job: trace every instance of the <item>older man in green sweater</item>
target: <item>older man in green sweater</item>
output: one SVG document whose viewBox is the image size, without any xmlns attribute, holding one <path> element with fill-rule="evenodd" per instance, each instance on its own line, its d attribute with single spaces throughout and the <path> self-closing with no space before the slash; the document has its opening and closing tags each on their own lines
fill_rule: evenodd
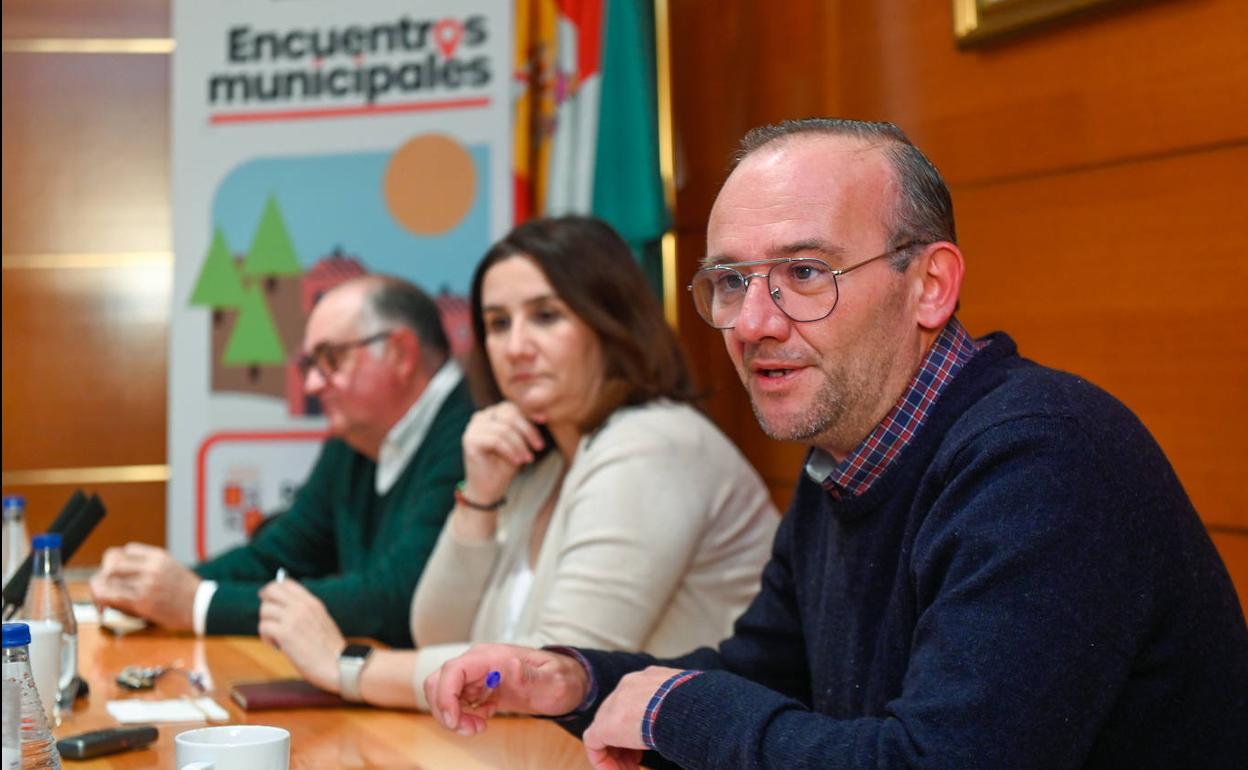
<svg viewBox="0 0 1248 770">
<path fill-rule="evenodd" d="M 134 542 L 107 551 L 91 585 L 97 603 L 139 616 L 165 627 L 214 634 L 257 634 L 260 589 L 280 568 L 299 581 L 323 604 L 346 635 L 372 637 L 397 646 L 412 646 L 408 620 L 410 598 L 453 501 L 454 486 L 463 476 L 460 438 L 473 409 L 459 366 L 452 360 L 435 304 L 417 287 L 393 277 L 369 276 L 346 282 L 322 297 L 308 320 L 304 344 L 305 391 L 321 399 L 330 435 L 311 473 L 292 504 L 246 544 L 188 570 L 163 549 Z"/>
</svg>

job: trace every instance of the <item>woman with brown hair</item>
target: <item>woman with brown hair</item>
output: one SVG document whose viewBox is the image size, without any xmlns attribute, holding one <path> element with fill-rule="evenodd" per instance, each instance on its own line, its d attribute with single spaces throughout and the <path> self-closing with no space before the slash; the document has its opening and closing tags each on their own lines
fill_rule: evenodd
<svg viewBox="0 0 1248 770">
<path fill-rule="evenodd" d="M 487 252 L 474 277 L 471 301 L 476 346 L 470 370 L 480 408 L 462 438 L 466 473 L 456 503 L 414 595 L 411 620 L 417 651 L 375 651 L 342 687 L 338 657 L 346 642 L 292 581 L 265 587 L 260 633 L 278 644 L 306 677 L 326 690 L 356 692 L 370 704 L 424 708 L 422 683 L 426 675 L 476 641 L 577 645 L 672 654 L 722 639 L 755 593 L 778 518 L 760 478 L 728 440 L 695 407 L 685 358 L 630 250 L 608 225 L 579 216 L 524 223 Z"/>
</svg>

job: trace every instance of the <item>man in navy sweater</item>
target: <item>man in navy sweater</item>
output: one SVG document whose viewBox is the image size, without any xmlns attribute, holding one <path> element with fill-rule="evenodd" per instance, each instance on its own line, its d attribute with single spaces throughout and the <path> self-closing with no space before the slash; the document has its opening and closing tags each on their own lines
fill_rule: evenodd
<svg viewBox="0 0 1248 770">
<path fill-rule="evenodd" d="M 1118 402 L 1086 381 L 1021 359 L 1006 334 L 972 339 L 954 317 L 965 265 L 956 242 L 950 196 L 937 171 L 894 125 L 811 119 L 751 131 L 710 215 L 707 259 L 690 286 L 699 312 L 723 337 L 766 433 L 812 447 L 755 601 L 720 647 L 661 662 L 640 654 L 482 645 L 448 664 L 425 684 L 435 714 L 447 727 L 474 734 L 497 709 L 558 716 L 583 736 L 592 762 L 600 769 L 647 765 L 692 768 L 1243 768 L 1248 761 L 1248 629 L 1225 568 L 1165 456 L 1139 421 Z M 483 684 L 491 671 L 501 672 L 501 684 L 491 693 Z"/>
</svg>

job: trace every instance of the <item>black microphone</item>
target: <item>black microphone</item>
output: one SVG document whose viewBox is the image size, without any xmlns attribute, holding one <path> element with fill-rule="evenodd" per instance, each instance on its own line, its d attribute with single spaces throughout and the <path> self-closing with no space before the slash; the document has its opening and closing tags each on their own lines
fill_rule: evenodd
<svg viewBox="0 0 1248 770">
<path fill-rule="evenodd" d="M 92 494 L 85 504 L 77 514 L 70 519 L 61 533 L 62 537 L 62 546 L 61 550 L 62 564 L 67 564 L 73 555 L 105 516 L 106 510 L 101 500 L 96 494 Z"/>
<path fill-rule="evenodd" d="M 59 514 L 46 531 L 62 534 L 62 564 L 66 563 L 106 514 L 106 510 L 96 494 L 88 498 L 81 490 L 77 490 L 66 503 Z M 24 601 L 33 566 L 33 554 L 29 554 L 3 590 L 3 616 L 6 621 L 13 616 Z"/>
</svg>

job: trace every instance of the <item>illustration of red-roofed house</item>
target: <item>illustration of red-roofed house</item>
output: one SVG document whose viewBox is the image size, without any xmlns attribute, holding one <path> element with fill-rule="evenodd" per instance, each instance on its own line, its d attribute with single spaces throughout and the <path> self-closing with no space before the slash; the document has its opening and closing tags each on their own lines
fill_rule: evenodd
<svg viewBox="0 0 1248 770">
<path fill-rule="evenodd" d="M 305 318 L 310 315 L 312 309 L 322 296 L 333 288 L 349 279 L 364 275 L 368 272 L 361 262 L 353 256 L 344 253 L 340 247 L 336 247 L 334 251 L 318 260 L 304 275 L 303 280 L 301 307 Z"/>
</svg>

